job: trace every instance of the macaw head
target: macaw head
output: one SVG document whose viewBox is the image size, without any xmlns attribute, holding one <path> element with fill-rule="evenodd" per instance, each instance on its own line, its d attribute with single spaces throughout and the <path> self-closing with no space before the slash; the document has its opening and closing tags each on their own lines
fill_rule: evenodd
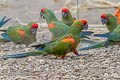
<svg viewBox="0 0 120 80">
<path fill-rule="evenodd" d="M 115 23 L 117 19 L 114 15 L 110 14 L 102 14 L 101 17 L 101 21 L 103 25 L 106 24 L 108 24 L 114 22 Z"/>
<path fill-rule="evenodd" d="M 40 16 L 44 19 L 46 19 L 50 20 L 55 18 L 56 20 L 56 18 L 52 10 L 46 8 L 42 8 L 40 14 Z"/>
<path fill-rule="evenodd" d="M 86 20 L 78 20 L 83 23 L 83 27 L 82 30 L 87 30 L 88 29 L 88 25 Z"/>
<path fill-rule="evenodd" d="M 81 30 L 82 30 L 84 25 L 83 22 L 82 22 L 78 20 L 77 20 L 71 25 L 70 29 L 69 29 L 72 34 L 76 35 L 80 35 Z"/>
<path fill-rule="evenodd" d="M 40 13 L 40 17 L 44 19 L 45 18 L 44 13 L 45 15 L 45 10 L 48 8 L 42 8 Z"/>
<path fill-rule="evenodd" d="M 67 8 L 63 8 L 62 11 L 62 16 L 63 18 L 67 18 L 69 13 L 70 13 L 69 9 Z"/>
<path fill-rule="evenodd" d="M 101 21 L 103 25 L 107 23 L 108 21 L 107 14 L 102 14 L 101 17 Z"/>
<path fill-rule="evenodd" d="M 31 31 L 34 35 L 36 33 L 38 28 L 38 24 L 36 23 L 32 23 L 31 26 Z"/>
<path fill-rule="evenodd" d="M 79 20 L 79 23 L 80 21 L 83 25 L 82 26 L 82 30 L 87 30 L 88 29 L 88 25 L 86 20 Z M 76 21 L 78 20 L 74 20 L 74 24 Z"/>
</svg>

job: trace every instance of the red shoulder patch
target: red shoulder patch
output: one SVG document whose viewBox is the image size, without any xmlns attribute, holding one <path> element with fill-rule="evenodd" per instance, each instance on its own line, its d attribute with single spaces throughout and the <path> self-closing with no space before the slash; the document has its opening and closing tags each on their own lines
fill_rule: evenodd
<svg viewBox="0 0 120 80">
<path fill-rule="evenodd" d="M 23 40 L 25 36 L 25 34 L 24 30 L 20 29 L 15 31 L 18 32 L 22 37 Z"/>
<path fill-rule="evenodd" d="M 48 28 L 52 28 L 56 27 L 56 26 L 53 21 L 49 24 L 48 23 Z"/>
<path fill-rule="evenodd" d="M 72 36 L 68 36 L 68 37 L 60 41 L 65 42 L 71 42 L 72 43 L 71 48 L 75 45 L 76 41 L 75 40 Z"/>
</svg>

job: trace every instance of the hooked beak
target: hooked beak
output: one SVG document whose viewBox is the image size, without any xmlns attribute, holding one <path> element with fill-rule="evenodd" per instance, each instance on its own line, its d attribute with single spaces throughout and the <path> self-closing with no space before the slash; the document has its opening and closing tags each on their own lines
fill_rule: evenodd
<svg viewBox="0 0 120 80">
<path fill-rule="evenodd" d="M 37 31 L 37 29 L 31 29 L 31 31 L 34 35 Z"/>
<path fill-rule="evenodd" d="M 103 25 L 107 23 L 109 21 L 103 18 L 101 18 L 101 21 Z"/>
<path fill-rule="evenodd" d="M 87 30 L 88 28 L 88 24 L 85 24 L 83 28 L 83 30 Z"/>
<path fill-rule="evenodd" d="M 40 12 L 40 17 L 44 19 L 45 19 L 44 14 L 45 13 Z"/>
<path fill-rule="evenodd" d="M 67 17 L 67 14 L 64 12 L 62 12 L 62 17 L 65 18 Z"/>
</svg>

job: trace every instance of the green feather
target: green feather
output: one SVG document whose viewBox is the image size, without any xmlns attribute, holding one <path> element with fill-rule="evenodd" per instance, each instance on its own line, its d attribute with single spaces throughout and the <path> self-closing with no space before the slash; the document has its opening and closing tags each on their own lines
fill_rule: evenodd
<svg viewBox="0 0 120 80">
<path fill-rule="evenodd" d="M 62 15 L 62 22 L 67 25 L 70 26 L 72 25 L 74 20 L 76 19 L 71 17 L 73 16 L 72 15 L 70 11 L 68 10 L 67 14 L 66 12 L 67 15 L 65 19 Z"/>
<path fill-rule="evenodd" d="M 36 23 L 34 22 L 29 22 L 31 23 L 27 23 L 29 24 L 25 26 L 10 26 L 5 32 L 11 40 L 13 42 L 19 44 L 27 44 L 25 45 L 31 44 L 31 43 L 36 41 L 36 32 L 34 35 L 31 31 L 31 27 L 32 23 Z M 18 33 L 17 30 L 23 30 L 25 34 L 25 36 L 23 40 L 21 34 Z M 0 43 L 2 41 L 1 39 Z"/>
<path fill-rule="evenodd" d="M 117 23 L 117 17 L 111 14 L 107 14 L 107 17 L 108 21 L 106 25 L 109 31 L 111 32 L 116 28 L 118 24 Z M 112 17 L 111 18 L 111 16 L 112 16 Z"/>
<path fill-rule="evenodd" d="M 73 52 L 76 48 L 78 46 L 80 35 L 79 34 L 81 31 L 83 23 L 81 23 L 78 21 L 73 24 L 72 25 L 66 35 L 63 36 L 48 44 L 44 45 L 45 46 L 41 48 L 44 48 L 44 51 L 37 51 L 33 52 L 23 53 L 17 55 L 17 54 L 10 55 L 6 55 L 3 57 L 4 59 L 9 58 L 18 58 L 23 57 L 36 55 L 43 54 L 44 56 L 44 52 L 46 54 L 52 54 L 57 57 L 59 57 L 63 56 L 67 53 L 69 52 Z M 72 42 L 65 42 L 61 41 L 69 37 L 70 36 L 75 40 L 75 44 L 73 46 Z M 75 25 L 80 25 L 77 27 L 75 27 Z"/>
</svg>

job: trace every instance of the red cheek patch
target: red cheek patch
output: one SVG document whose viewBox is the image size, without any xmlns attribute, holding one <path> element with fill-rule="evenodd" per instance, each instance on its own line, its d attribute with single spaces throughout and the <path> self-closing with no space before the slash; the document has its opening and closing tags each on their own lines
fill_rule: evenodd
<svg viewBox="0 0 120 80">
<path fill-rule="evenodd" d="M 76 26 L 75 24 L 75 27 L 79 27 L 78 23 Z"/>
<path fill-rule="evenodd" d="M 23 40 L 25 36 L 25 34 L 24 30 L 20 29 L 15 32 L 18 32 L 22 37 Z"/>
</svg>

